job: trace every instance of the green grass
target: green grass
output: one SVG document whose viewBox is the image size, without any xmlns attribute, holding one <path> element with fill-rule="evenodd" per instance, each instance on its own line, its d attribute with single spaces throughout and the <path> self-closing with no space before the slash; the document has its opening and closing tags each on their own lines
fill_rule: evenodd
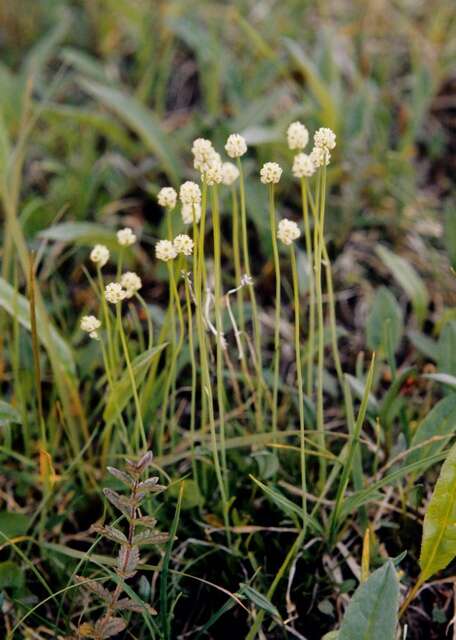
<svg viewBox="0 0 456 640">
<path fill-rule="evenodd" d="M 361 627 L 354 611 L 363 601 L 372 639 L 389 640 L 369 604 L 379 601 L 396 616 L 399 604 L 415 598 L 397 625 L 409 638 L 442 638 L 453 615 L 446 565 L 456 553 L 448 526 L 452 506 L 436 491 L 433 508 L 426 509 L 442 461 L 447 458 L 456 425 L 456 324 L 453 268 L 455 264 L 453 101 L 456 54 L 456 11 L 449 0 L 431 3 L 325 2 L 252 2 L 104 0 L 17 2 L 0 6 L 0 155 L 1 237 L 0 312 L 0 596 L 3 614 L 2 638 L 78 637 L 77 628 L 101 618 L 104 609 L 75 582 L 75 574 L 107 586 L 113 580 L 136 605 L 149 604 L 159 613 L 120 611 L 129 638 L 319 638 L 340 628 L 340 640 Z M 124 468 L 126 455 L 135 458 L 149 447 L 156 453 L 152 466 L 167 491 L 145 497 L 141 514 L 155 517 L 159 533 L 172 533 L 167 543 L 145 545 L 136 576 L 125 582 L 115 571 L 116 546 L 89 529 L 96 520 L 128 530 L 101 490 L 120 488 L 105 467 Z M 203 188 L 203 221 L 185 227 L 178 210 L 167 214 L 155 201 L 159 188 L 200 178 L 192 166 L 191 146 L 195 137 L 209 138 L 222 157 L 227 136 L 235 131 L 245 136 L 250 150 L 241 160 L 242 179 L 232 187 Z M 312 133 L 323 125 L 338 134 L 330 165 L 306 183 L 292 177 L 293 152 L 286 145 L 286 127 L 299 119 Z M 135 271 L 142 277 L 142 291 L 116 308 L 102 303 L 101 289 L 122 271 Z M 431 529 L 434 516 L 440 527 L 439 542 L 428 551 L 443 582 L 418 592 L 424 579 L 419 567 L 423 515 Z M 155 242 L 183 232 L 197 238 L 195 256 L 163 264 L 154 257 Z M 274 219 L 290 218 L 299 224 L 302 236 L 291 249 L 274 245 Z M 260 183 L 259 168 L 272 160 L 285 170 L 274 190 Z M 102 319 L 99 342 L 79 330 L 80 317 L 90 313 Z M 110 261 L 98 274 L 88 255 L 97 242 L 110 248 Z M 133 247 L 120 248 L 114 232 L 128 225 L 140 238 Z M 230 295 L 230 316 L 225 295 L 239 286 L 244 272 L 254 279 Z M 280 307 L 275 279 L 280 270 Z"/>
</svg>

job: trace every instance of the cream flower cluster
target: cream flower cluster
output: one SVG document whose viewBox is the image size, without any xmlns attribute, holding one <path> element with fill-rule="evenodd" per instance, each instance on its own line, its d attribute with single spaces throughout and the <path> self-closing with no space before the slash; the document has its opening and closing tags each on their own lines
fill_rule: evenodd
<svg viewBox="0 0 456 640">
<path fill-rule="evenodd" d="M 109 303 L 114 304 L 118 304 L 127 297 L 127 292 L 123 289 L 121 283 L 113 282 L 106 285 L 105 290 L 105 298 Z"/>
<path fill-rule="evenodd" d="M 167 262 L 176 258 L 178 254 L 173 242 L 169 240 L 159 240 L 155 246 L 155 252 L 157 259 L 162 261 Z"/>
<path fill-rule="evenodd" d="M 225 147 L 227 154 L 230 158 L 239 158 L 247 152 L 247 146 L 246 141 L 242 135 L 238 134 L 231 134 L 228 138 Z"/>
<path fill-rule="evenodd" d="M 229 162 L 222 163 L 222 180 L 223 184 L 229 186 L 233 184 L 239 177 L 239 171 L 237 167 L 233 163 Z"/>
<path fill-rule="evenodd" d="M 288 146 L 290 150 L 300 150 L 304 149 L 307 145 L 309 140 L 309 134 L 308 130 L 305 125 L 298 121 L 297 121 L 290 124 L 287 131 L 287 136 Z"/>
<path fill-rule="evenodd" d="M 311 177 L 315 173 L 316 167 L 313 160 L 310 155 L 304 153 L 300 153 L 295 156 L 293 163 L 292 172 L 295 177 L 300 178 L 307 177 Z"/>
<path fill-rule="evenodd" d="M 331 150 L 336 147 L 336 136 L 334 132 L 330 128 L 322 127 L 315 132 L 314 137 L 314 143 L 315 147 Z"/>
<path fill-rule="evenodd" d="M 183 205 L 191 205 L 195 204 L 199 205 L 201 202 L 201 191 L 199 185 L 194 182 L 190 181 L 185 181 L 181 186 L 179 192 L 179 196 L 180 200 Z"/>
<path fill-rule="evenodd" d="M 210 164 L 207 165 L 205 169 L 201 174 L 204 181 L 208 186 L 212 186 L 221 183 L 223 178 L 222 171 L 222 164 L 221 159 L 219 154 L 215 152 Z"/>
<path fill-rule="evenodd" d="M 136 236 L 133 232 L 132 229 L 127 227 L 127 228 L 122 229 L 117 232 L 117 237 L 118 243 L 122 246 L 129 246 L 133 245 L 136 241 Z"/>
<path fill-rule="evenodd" d="M 325 147 L 314 147 L 311 152 L 309 156 L 316 169 L 320 167 L 329 165 L 331 157 L 329 150 Z"/>
<path fill-rule="evenodd" d="M 266 162 L 263 166 L 260 172 L 260 179 L 263 184 L 277 184 L 280 180 L 282 173 L 282 169 L 277 163 L 273 162 Z"/>
<path fill-rule="evenodd" d="M 188 256 L 192 255 L 194 243 L 191 237 L 186 234 L 180 234 L 175 237 L 173 242 L 175 251 L 179 254 L 184 254 L 182 255 Z"/>
<path fill-rule="evenodd" d="M 172 211 L 175 207 L 177 202 L 177 193 L 174 188 L 170 187 L 163 187 L 159 192 L 157 198 L 158 204 L 163 207 L 167 208 Z"/>
<path fill-rule="evenodd" d="M 88 333 L 90 338 L 94 339 L 98 339 L 98 332 L 97 332 L 101 325 L 101 323 L 93 314 L 88 316 L 84 316 L 81 318 L 80 325 L 81 330 Z"/>
<path fill-rule="evenodd" d="M 142 282 L 140 277 L 136 273 L 132 272 L 126 272 L 122 275 L 120 284 L 126 293 L 126 298 L 132 298 L 142 287 Z"/>
<path fill-rule="evenodd" d="M 106 265 L 110 257 L 110 253 L 107 247 L 100 244 L 96 244 L 93 248 L 90 254 L 90 260 L 101 268 Z"/>
<path fill-rule="evenodd" d="M 286 245 L 291 245 L 294 241 L 300 237 L 301 233 L 298 226 L 295 222 L 285 218 L 281 220 L 278 225 L 277 234 L 278 239 L 282 241 Z"/>
<path fill-rule="evenodd" d="M 209 139 L 199 138 L 194 141 L 192 147 L 192 153 L 194 157 L 194 168 L 204 174 L 212 164 L 216 161 L 217 153 L 213 147 L 212 143 Z"/>
<path fill-rule="evenodd" d="M 199 223 L 201 216 L 201 204 L 183 204 L 182 206 L 181 213 L 184 224 L 193 224 L 193 219 L 195 216 L 195 222 Z"/>
</svg>

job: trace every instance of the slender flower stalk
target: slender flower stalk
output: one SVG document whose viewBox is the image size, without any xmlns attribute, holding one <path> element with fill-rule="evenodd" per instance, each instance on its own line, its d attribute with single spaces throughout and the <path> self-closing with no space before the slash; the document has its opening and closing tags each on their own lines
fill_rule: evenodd
<svg viewBox="0 0 456 640">
<path fill-rule="evenodd" d="M 154 336 L 153 325 L 151 315 L 147 304 L 143 297 L 136 291 L 135 295 L 142 307 L 146 318 L 147 323 L 148 337 L 148 349 L 150 350 L 153 345 Z"/>
<path fill-rule="evenodd" d="M 252 313 L 254 341 L 255 363 L 255 367 L 257 375 L 257 379 L 255 405 L 256 425 L 258 431 L 264 431 L 262 414 L 264 381 L 263 378 L 263 366 L 261 346 L 261 338 L 259 318 L 254 286 L 248 286 Z M 243 169 L 240 157 L 237 160 L 240 177 L 241 230 L 242 240 L 242 247 L 244 266 L 244 272 L 251 281 L 252 277 L 248 245 L 247 222 L 245 184 Z"/>
<path fill-rule="evenodd" d="M 96 267 L 97 271 L 97 276 L 102 310 L 108 345 L 108 358 L 110 369 L 114 371 L 116 367 L 117 360 L 115 356 L 115 349 L 113 339 L 113 332 L 111 322 L 111 315 L 104 294 L 104 285 L 103 278 L 100 266 L 97 263 Z"/>
<path fill-rule="evenodd" d="M 301 351 L 300 342 L 300 316 L 299 287 L 298 274 L 294 244 L 293 242 L 290 246 L 290 252 L 292 271 L 294 306 L 295 323 L 294 321 L 294 334 L 297 380 L 299 413 L 300 435 L 300 461 L 301 479 L 302 501 L 302 511 L 303 527 L 305 526 L 307 515 L 307 501 L 306 496 L 307 492 L 306 473 L 305 431 L 304 400 Z"/>
<path fill-rule="evenodd" d="M 187 312 L 188 334 L 190 356 L 191 368 L 191 395 L 190 418 L 190 427 L 192 458 L 192 464 L 193 478 L 198 486 L 198 477 L 195 452 L 196 422 L 196 400 L 197 378 L 197 364 L 195 350 L 193 330 L 193 318 L 190 287 L 190 278 L 189 274 L 184 272 L 185 292 L 185 296 Z"/>
<path fill-rule="evenodd" d="M 274 332 L 273 382 L 272 427 L 273 440 L 276 444 L 277 440 L 278 393 L 280 365 L 280 332 L 281 310 L 281 276 L 280 261 L 276 233 L 277 228 L 275 207 L 274 190 L 274 184 L 272 183 L 268 187 L 269 195 L 269 210 L 273 255 L 275 278 L 275 309 Z"/>
<path fill-rule="evenodd" d="M 308 200 L 307 194 L 308 190 L 305 177 L 301 177 L 301 184 L 302 214 L 303 218 L 305 241 L 308 264 L 310 265 L 309 274 L 309 319 L 308 324 L 309 328 L 308 337 L 308 351 L 306 385 L 307 396 L 311 397 L 313 388 L 313 373 L 315 340 L 315 284 L 311 230 L 310 226 Z"/>
<path fill-rule="evenodd" d="M 117 318 L 117 325 L 120 336 L 130 381 L 132 388 L 136 411 L 135 430 L 134 438 L 136 445 L 136 450 L 140 451 L 139 438 L 140 436 L 142 440 L 142 445 L 145 449 L 147 446 L 147 440 L 143 423 L 141 406 L 132 365 L 122 321 L 121 304 L 117 302 L 116 306 Z M 138 431 L 136 425 L 140 426 Z"/>
<path fill-rule="evenodd" d="M 225 402 L 223 368 L 223 352 L 224 346 L 223 327 L 221 309 L 223 303 L 222 288 L 221 263 L 220 213 L 217 186 L 215 185 L 211 188 L 212 204 L 214 252 L 214 279 L 215 283 L 214 287 L 215 299 L 214 303 L 217 334 L 216 341 L 217 401 L 218 405 L 220 430 L 220 444 L 222 469 L 225 485 L 225 489 L 228 495 L 228 478 L 226 454 L 225 419 Z"/>
</svg>

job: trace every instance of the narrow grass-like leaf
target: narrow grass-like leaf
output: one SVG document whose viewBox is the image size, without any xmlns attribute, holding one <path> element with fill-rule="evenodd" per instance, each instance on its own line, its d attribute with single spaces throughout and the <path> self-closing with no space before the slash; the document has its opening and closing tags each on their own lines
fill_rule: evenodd
<svg viewBox="0 0 456 640">
<path fill-rule="evenodd" d="M 38 234 L 40 239 L 42 239 L 66 243 L 73 243 L 91 246 L 99 242 L 104 244 L 113 249 L 118 249 L 115 231 L 99 224 L 82 222 L 66 222 L 49 227 Z"/>
<path fill-rule="evenodd" d="M 368 580 L 359 586 L 355 592 L 349 605 L 336 640 L 395 640 L 398 614 L 399 585 L 393 563 L 389 560 L 384 566 L 372 573 Z"/>
<path fill-rule="evenodd" d="M 241 593 L 245 596 L 258 607 L 262 609 L 268 613 L 272 616 L 280 617 L 279 611 L 277 609 L 270 601 L 269 599 L 260 593 L 249 585 L 243 583 L 239 586 L 241 586 Z"/>
<path fill-rule="evenodd" d="M 22 419 L 18 411 L 12 406 L 6 402 L 0 400 L 0 426 L 3 426 L 7 424 L 13 423 L 22 424 Z"/>
<path fill-rule="evenodd" d="M 183 173 L 181 165 L 162 129 L 161 124 L 154 113 L 133 97 L 118 89 L 93 81 L 81 78 L 80 83 L 83 88 L 95 98 L 99 100 L 107 107 L 113 111 L 130 127 L 141 137 L 151 151 L 155 153 L 161 162 L 171 182 L 177 186 L 179 176 Z"/>
<path fill-rule="evenodd" d="M 419 580 L 421 584 L 434 574 L 443 569 L 451 562 L 456 555 L 456 443 L 450 450 L 442 467 L 431 499 L 428 505 L 424 519 L 421 552 L 419 561 L 421 572 Z"/>
</svg>

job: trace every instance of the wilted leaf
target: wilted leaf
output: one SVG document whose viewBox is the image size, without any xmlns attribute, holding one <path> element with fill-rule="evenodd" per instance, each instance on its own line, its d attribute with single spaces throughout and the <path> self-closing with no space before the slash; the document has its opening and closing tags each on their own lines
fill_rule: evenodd
<svg viewBox="0 0 456 640">
<path fill-rule="evenodd" d="M 125 621 L 121 618 L 110 618 L 107 620 L 102 620 L 98 622 L 95 626 L 96 631 L 103 639 L 112 637 L 116 635 L 125 629 L 127 625 Z"/>
<path fill-rule="evenodd" d="M 156 615 L 157 613 L 155 609 L 148 604 L 143 602 L 136 602 L 129 598 L 121 598 L 116 602 L 114 609 L 131 611 L 139 613 L 146 611 L 150 615 Z"/>
<path fill-rule="evenodd" d="M 86 638 L 96 638 L 98 634 L 98 633 L 95 629 L 95 627 L 91 624 L 86 622 L 81 625 L 78 630 L 78 633 L 81 637 Z"/>
<path fill-rule="evenodd" d="M 136 572 L 136 568 L 139 563 L 140 559 L 139 550 L 137 546 L 131 547 L 127 545 L 123 545 L 120 550 L 117 561 L 118 574 L 126 578 L 130 578 L 134 576 Z"/>
<path fill-rule="evenodd" d="M 134 479 L 126 473 L 116 468 L 108 466 L 107 469 L 110 474 L 130 488 L 132 488 L 134 484 Z"/>
<path fill-rule="evenodd" d="M 112 598 L 111 592 L 107 589 L 100 583 L 94 580 L 87 580 L 86 578 L 75 575 L 75 582 L 81 585 L 81 587 L 86 589 L 99 597 L 107 603 L 111 602 Z"/>
<path fill-rule="evenodd" d="M 371 350 L 376 351 L 382 348 L 386 351 L 387 345 L 387 330 L 389 334 L 393 351 L 397 351 L 403 332 L 403 317 L 402 310 L 394 296 L 388 288 L 384 287 L 380 287 L 376 292 L 366 326 L 367 340 L 367 345 Z"/>
<path fill-rule="evenodd" d="M 361 584 L 355 592 L 348 607 L 339 632 L 336 640 L 395 640 L 398 617 L 398 609 L 399 587 L 395 569 L 392 562 L 388 561 L 383 567 L 374 571 L 365 583 Z"/>
<path fill-rule="evenodd" d="M 169 538 L 169 534 L 156 531 L 146 530 L 134 536 L 133 541 L 133 545 L 157 544 L 161 544 L 167 542 Z"/>
<path fill-rule="evenodd" d="M 91 530 L 117 543 L 122 544 L 127 542 L 127 539 L 123 532 L 116 528 L 112 526 L 104 526 L 95 524 L 91 526 Z"/>
<path fill-rule="evenodd" d="M 420 582 L 425 581 L 434 574 L 447 566 L 456 555 L 456 443 L 450 450 L 445 461 L 442 466 L 432 497 L 428 505 L 424 519 L 421 552 L 419 562 L 421 569 Z"/>
</svg>

